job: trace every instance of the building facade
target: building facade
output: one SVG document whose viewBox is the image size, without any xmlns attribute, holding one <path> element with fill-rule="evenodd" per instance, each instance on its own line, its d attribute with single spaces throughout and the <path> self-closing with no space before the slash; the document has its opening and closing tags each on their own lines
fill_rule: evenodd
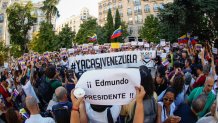
<svg viewBox="0 0 218 123">
<path fill-rule="evenodd" d="M 0 41 L 4 41 L 5 45 L 8 46 L 10 45 L 10 34 L 8 32 L 8 23 L 6 11 L 7 7 L 11 5 L 15 2 L 18 2 L 24 5 L 28 2 L 32 0 L 1 0 L 0 3 L 0 35 Z M 40 25 L 41 22 L 46 21 L 46 17 L 44 13 L 40 8 L 43 6 L 43 2 L 40 2 L 36 3 L 32 3 L 33 5 L 32 15 L 36 17 L 37 19 L 37 21 L 28 33 L 28 38 L 31 40 L 35 32 L 36 34 L 39 31 Z M 56 21 L 56 16 L 54 16 L 53 15 L 52 20 L 53 27 L 55 27 Z"/>
<path fill-rule="evenodd" d="M 71 27 L 72 31 L 76 32 L 77 34 L 78 30 L 79 32 L 80 26 L 83 22 L 84 21 L 91 17 L 93 17 L 89 14 L 89 10 L 86 8 L 82 8 L 80 12 L 80 15 L 76 16 L 74 15 L 69 18 L 65 20 L 60 24 L 56 27 L 56 32 L 59 33 L 65 25 L 69 25 L 67 26 Z"/>
<path fill-rule="evenodd" d="M 170 2 L 173 2 L 173 0 L 103 0 L 98 3 L 98 16 L 98 22 L 100 26 L 102 26 L 106 23 L 107 17 L 107 13 L 110 8 L 112 12 L 112 16 L 115 17 L 116 8 L 117 10 L 118 8 L 122 21 L 125 21 L 128 26 L 128 31 L 131 37 L 139 37 L 139 30 L 142 28 L 144 20 L 147 16 L 152 14 L 152 15 L 156 16 L 158 12 L 159 8 L 163 8 L 163 5 Z"/>
</svg>

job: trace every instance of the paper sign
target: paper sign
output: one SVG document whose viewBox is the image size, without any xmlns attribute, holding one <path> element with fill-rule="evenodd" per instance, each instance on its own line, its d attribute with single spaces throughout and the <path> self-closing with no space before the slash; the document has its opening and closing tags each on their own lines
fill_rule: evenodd
<svg viewBox="0 0 218 123">
<path fill-rule="evenodd" d="M 4 64 L 4 68 L 8 68 L 9 64 L 8 66 L 8 63 L 5 62 Z"/>
<path fill-rule="evenodd" d="M 131 44 L 132 46 L 136 46 L 137 44 L 137 42 L 136 41 L 132 41 Z"/>
<path fill-rule="evenodd" d="M 161 39 L 160 41 L 160 45 L 163 46 L 167 45 L 166 44 L 165 39 Z"/>
<path fill-rule="evenodd" d="M 120 47 L 120 43 L 111 43 L 111 48 L 115 49 L 119 49 Z"/>
<path fill-rule="evenodd" d="M 212 52 L 215 54 L 217 54 L 217 48 L 212 48 Z"/>
<path fill-rule="evenodd" d="M 150 46 L 147 42 L 146 44 L 145 42 L 144 47 L 149 48 Z"/>
<path fill-rule="evenodd" d="M 140 46 L 143 46 L 144 44 L 144 42 L 138 42 L 139 47 Z"/>
<path fill-rule="evenodd" d="M 139 69 L 127 68 L 129 69 L 120 68 L 116 68 L 118 69 L 110 69 L 96 70 L 85 72 L 81 77 L 76 85 L 76 88 L 80 88 L 84 89 L 85 93 L 85 94 L 84 98 L 86 102 L 93 104 L 102 105 L 115 105 L 113 104 L 119 105 L 123 105 L 128 104 L 135 98 L 136 94 L 135 87 L 139 87 L 140 85 L 141 79 Z"/>
</svg>

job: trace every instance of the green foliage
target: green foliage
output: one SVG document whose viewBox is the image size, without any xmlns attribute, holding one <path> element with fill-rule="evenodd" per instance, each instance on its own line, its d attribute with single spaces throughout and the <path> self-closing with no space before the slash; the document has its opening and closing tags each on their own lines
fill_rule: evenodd
<svg viewBox="0 0 218 123">
<path fill-rule="evenodd" d="M 6 13 L 7 11 L 8 26 L 8 30 L 10 34 L 10 42 L 15 45 L 19 45 L 19 47 L 21 47 L 22 52 L 28 52 L 27 44 L 29 41 L 28 36 L 28 32 L 31 28 L 31 26 L 33 26 L 36 21 L 36 17 L 32 16 L 31 14 L 32 6 L 31 2 L 28 2 L 25 6 L 18 3 L 15 3 L 11 5 L 11 6 L 7 8 Z"/>
<path fill-rule="evenodd" d="M 44 1 L 43 2 L 43 7 L 41 7 L 42 11 L 44 12 L 46 16 L 47 22 L 51 24 L 52 17 L 54 16 L 58 16 L 59 18 L 60 14 L 59 16 L 59 12 L 57 8 L 58 7 L 56 7 L 59 2 L 59 0 L 46 0 Z"/>
<path fill-rule="evenodd" d="M 128 29 L 128 25 L 123 21 L 124 22 L 121 22 L 122 35 L 121 38 L 122 40 L 119 41 L 121 42 L 125 41 L 124 40 L 129 34 L 127 30 Z"/>
<path fill-rule="evenodd" d="M 35 36 L 34 36 L 32 41 L 30 45 L 32 50 L 37 52 L 42 53 L 46 51 L 53 51 L 58 50 L 59 47 L 58 46 L 59 43 L 56 34 L 55 36 L 55 32 L 53 30 L 53 26 L 47 22 L 42 22 L 40 26 L 40 28 L 39 33 Z"/>
<path fill-rule="evenodd" d="M 98 20 L 91 18 L 87 19 L 89 20 L 84 21 L 84 23 L 80 25 L 80 28 L 77 34 L 76 35 L 75 40 L 74 38 L 74 43 L 82 44 L 83 43 L 89 43 L 88 38 L 88 37 L 92 36 L 96 33 L 97 29 L 97 25 L 98 26 L 96 21 Z"/>
<path fill-rule="evenodd" d="M 114 31 L 113 19 L 112 15 L 111 10 L 110 8 L 108 11 L 107 17 L 107 21 L 105 25 L 107 40 L 107 42 L 110 43 L 110 41 L 111 43 L 110 38 Z"/>
<path fill-rule="evenodd" d="M 8 48 L 4 45 L 3 41 L 0 41 L 0 65 L 3 65 L 4 63 L 4 61 L 6 61 L 8 57 Z"/>
<path fill-rule="evenodd" d="M 114 30 L 118 29 L 121 25 L 121 20 L 120 15 L 118 9 L 116 11 L 115 17 L 115 21 Z M 122 37 L 117 37 L 119 38 L 114 39 L 115 42 L 122 42 Z"/>
<path fill-rule="evenodd" d="M 159 14 L 160 24 L 162 28 L 160 29 L 161 31 L 161 36 L 171 41 L 176 41 L 178 37 L 187 33 L 187 32 L 191 32 L 193 36 L 199 36 L 200 41 L 201 40 L 213 40 L 218 34 L 218 1 L 216 0 L 206 0 L 208 1 L 202 0 L 185 0 L 183 1 L 179 0 L 175 0 L 174 3 L 171 3 L 164 5 L 164 9 L 161 10 Z"/>
<path fill-rule="evenodd" d="M 101 44 L 107 43 L 107 32 L 105 28 L 106 27 L 97 26 L 96 32 L 97 36 L 98 43 Z"/>
<path fill-rule="evenodd" d="M 72 43 L 73 39 L 75 36 L 75 31 L 74 33 L 68 25 L 65 25 L 64 29 L 63 27 L 62 30 L 57 37 L 58 38 L 58 42 L 60 42 L 56 45 L 58 45 L 58 48 L 71 48 L 72 47 Z"/>
<path fill-rule="evenodd" d="M 140 31 L 140 37 L 148 41 L 153 42 L 158 42 L 159 40 L 159 23 L 158 18 L 157 18 L 152 15 L 148 16 L 146 17 L 148 18 L 145 18 L 144 24 L 141 30 Z"/>
</svg>

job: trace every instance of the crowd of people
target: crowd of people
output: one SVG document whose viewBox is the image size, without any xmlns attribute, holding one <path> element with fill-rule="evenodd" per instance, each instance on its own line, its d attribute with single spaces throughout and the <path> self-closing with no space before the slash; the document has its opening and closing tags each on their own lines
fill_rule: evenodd
<svg viewBox="0 0 218 123">
<path fill-rule="evenodd" d="M 59 52 L 48 52 L 41 54 L 32 52 L 26 53 L 20 58 L 9 62 L 8 67 L 2 70 L 0 80 L 0 123 L 207 123 L 218 123 L 218 102 L 217 98 L 218 86 L 217 78 L 218 74 L 218 59 L 217 55 L 211 52 L 211 47 L 207 44 L 203 47 L 199 49 L 187 45 L 174 47 L 169 45 L 169 51 L 160 46 L 152 45 L 148 49 L 143 46 L 133 46 L 127 45 L 117 49 L 113 49 L 109 46 L 87 47 L 89 48 L 76 47 L 70 50 L 63 49 Z M 70 57 L 81 56 L 89 54 L 96 54 L 114 52 L 137 51 L 149 50 L 152 49 L 168 55 L 164 58 L 159 55 L 152 59 L 155 64 L 155 73 L 153 76 L 150 69 L 144 65 L 139 67 L 141 78 L 141 86 L 136 88 L 136 97 L 133 101 L 126 105 L 98 105 L 85 102 L 83 98 L 76 98 L 73 93 L 76 85 L 82 73 L 75 71 L 69 63 L 68 58 Z M 163 61 L 168 61 L 170 64 L 163 64 Z"/>
</svg>

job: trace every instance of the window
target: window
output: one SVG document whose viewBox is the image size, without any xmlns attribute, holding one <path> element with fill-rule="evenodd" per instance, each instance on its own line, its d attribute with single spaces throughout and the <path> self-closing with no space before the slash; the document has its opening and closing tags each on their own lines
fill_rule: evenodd
<svg viewBox="0 0 218 123">
<path fill-rule="evenodd" d="M 133 18 L 131 17 L 129 18 L 128 19 L 128 24 L 133 24 Z"/>
<path fill-rule="evenodd" d="M 159 6 L 160 9 L 163 9 L 164 7 L 162 2 Z"/>
<path fill-rule="evenodd" d="M 158 4 L 154 4 L 153 9 L 156 13 L 158 10 Z"/>
<path fill-rule="evenodd" d="M 121 8 L 122 8 L 122 4 L 123 3 L 119 2 L 118 7 Z"/>
<path fill-rule="evenodd" d="M 132 10 L 133 9 L 129 8 L 127 10 L 127 15 L 132 15 Z"/>
<path fill-rule="evenodd" d="M 135 22 L 138 23 L 142 23 L 142 15 L 139 15 L 135 16 Z"/>
<path fill-rule="evenodd" d="M 134 9 L 134 13 L 136 13 L 140 14 L 141 12 L 141 6 L 135 6 Z"/>
<path fill-rule="evenodd" d="M 133 0 L 134 5 L 136 6 L 141 5 L 141 0 Z"/>
<path fill-rule="evenodd" d="M 150 12 L 150 6 L 149 5 L 145 5 L 144 12 Z"/>
</svg>

